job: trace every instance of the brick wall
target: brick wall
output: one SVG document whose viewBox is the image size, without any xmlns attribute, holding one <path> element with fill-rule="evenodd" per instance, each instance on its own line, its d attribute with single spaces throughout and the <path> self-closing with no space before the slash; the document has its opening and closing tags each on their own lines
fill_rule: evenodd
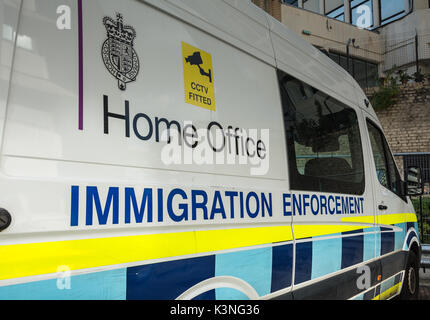
<svg viewBox="0 0 430 320">
<path fill-rule="evenodd" d="M 430 152 L 430 83 L 416 83 L 404 85 L 395 105 L 385 110 L 379 111 L 377 113 L 380 120 L 393 153 L 403 153 Z"/>
<path fill-rule="evenodd" d="M 275 18 L 280 21 L 281 21 L 281 1 L 279 0 L 252 0 L 252 2 L 267 12 Z"/>
</svg>

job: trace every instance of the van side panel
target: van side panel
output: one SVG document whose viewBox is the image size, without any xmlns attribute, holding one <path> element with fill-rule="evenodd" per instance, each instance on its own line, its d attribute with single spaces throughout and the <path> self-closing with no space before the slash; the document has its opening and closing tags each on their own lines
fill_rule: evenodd
<svg viewBox="0 0 430 320">
<path fill-rule="evenodd" d="M 283 125 L 276 71 L 273 66 L 141 1 L 119 1 L 42 0 L 33 7 L 33 2 L 24 2 L 20 31 L 30 39 L 31 47 L 17 50 L 7 116 L 0 176 L 1 204 L 13 215 L 13 225 L 0 235 L 2 262 L 0 266 L 0 297 L 6 299 L 19 296 L 23 299 L 139 299 L 152 297 L 174 299 L 185 293 L 191 298 L 257 298 L 281 291 L 291 292 L 293 268 L 291 217 L 284 213 L 284 192 L 288 189 Z M 203 149 L 199 163 L 164 163 L 162 156 L 176 154 L 177 150 L 160 136 L 166 128 L 180 128 L 182 144 L 193 135 L 184 131 L 188 122 L 197 129 L 222 128 L 224 136 L 214 145 L 225 152 L 223 165 L 205 162 Z M 213 84 L 214 110 L 186 102 L 185 87 L 190 82 L 200 95 L 199 103 L 210 98 L 202 96 Z M 72 15 L 70 30 L 57 27 L 59 5 L 68 6 Z M 125 31 L 125 39 L 134 42 L 118 54 L 113 29 Z M 226 153 L 245 156 L 245 163 L 228 164 Z M 190 68 L 195 78 L 187 82 L 185 68 Z M 222 152 L 205 149 L 213 157 Z M 221 8 L 232 10 L 225 2 Z M 163 1 L 172 10 L 178 9 Z M 121 64 L 124 69 L 114 69 Z M 203 63 L 199 68 L 199 56 Z"/>
<path fill-rule="evenodd" d="M 3 141 L 3 135 L 7 105 L 10 81 L 16 38 L 17 33 L 19 12 L 21 5 L 21 0 L 8 1 L 2 0 L 0 3 L 0 141 Z M 22 36 L 18 38 L 18 46 L 23 46 L 28 42 L 28 38 Z"/>
<path fill-rule="evenodd" d="M 19 20 L 20 0 L 0 1 L 0 36 L 0 137 L 3 142 L 0 155 L 0 207 L 9 210 L 13 220 L 11 226 L 0 234 L 0 299 L 168 299 L 376 299 L 389 297 L 400 288 L 407 251 L 418 238 L 416 217 L 410 203 L 397 206 L 388 215 L 377 211 L 378 184 L 362 110 L 363 96 L 351 78 L 330 63 L 315 49 L 252 5 L 243 1 L 159 0 L 51 0 L 23 1 Z M 363 143 L 364 192 L 293 190 L 288 163 L 285 128 L 290 118 L 285 121 L 275 66 L 326 95 L 325 104 L 334 98 L 357 113 L 359 130 L 355 137 Z M 318 146 L 306 145 L 312 152 L 303 155 L 302 160 L 324 152 Z M 370 288 L 361 286 L 359 280 L 370 269 Z M 302 86 L 295 98 L 304 98 L 308 92 Z M 61 27 L 70 12 L 70 27 Z M 20 20 L 14 57 L 13 41 Z"/>
</svg>

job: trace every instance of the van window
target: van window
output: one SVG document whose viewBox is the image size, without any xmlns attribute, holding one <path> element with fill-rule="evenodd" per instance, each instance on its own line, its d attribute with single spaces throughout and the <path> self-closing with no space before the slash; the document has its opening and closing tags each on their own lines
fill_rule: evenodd
<svg viewBox="0 0 430 320">
<path fill-rule="evenodd" d="M 374 124 L 371 121 L 367 120 L 367 125 L 376 168 L 377 176 L 380 183 L 386 188 L 390 190 L 404 199 L 403 194 L 402 185 L 402 181 L 393 157 L 391 153 L 387 142 L 385 137 L 380 129 Z"/>
<path fill-rule="evenodd" d="M 361 195 L 364 191 L 364 169 L 361 140 L 358 121 L 356 112 L 351 108 L 322 92 L 280 71 L 278 72 L 286 133 L 291 189 L 297 190 L 355 194 Z"/>
</svg>

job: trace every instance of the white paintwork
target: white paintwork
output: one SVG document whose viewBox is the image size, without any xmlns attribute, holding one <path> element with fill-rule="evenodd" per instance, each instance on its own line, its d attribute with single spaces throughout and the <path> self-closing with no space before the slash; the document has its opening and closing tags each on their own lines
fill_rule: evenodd
<svg viewBox="0 0 430 320">
<path fill-rule="evenodd" d="M 7 17 L 0 15 L 1 32 L 10 24 L 26 41 L 26 45 L 17 45 L 14 51 L 9 40 L 0 39 L 1 76 L 0 101 L 0 136 L 2 140 L 0 159 L 0 207 L 6 208 L 14 215 L 11 227 L 0 234 L 1 244 L 13 244 L 181 231 L 235 227 L 282 225 L 292 225 L 293 219 L 282 215 L 281 194 L 289 189 L 283 119 L 276 72 L 278 68 L 306 82 L 354 108 L 358 114 L 363 144 L 364 163 L 366 172 L 365 210 L 367 215 L 373 215 L 378 187 L 366 132 L 365 115 L 375 116 L 373 109 L 364 105 L 365 95 L 350 75 L 316 49 L 249 2 L 241 1 L 161 0 L 121 1 L 120 9 L 116 0 L 93 0 L 84 2 L 84 131 L 78 130 L 78 37 L 76 20 L 71 30 L 56 30 L 56 5 L 69 5 L 75 13 L 78 8 L 74 0 L 53 0 L 40 6 L 24 0 L 18 28 L 19 0 L 1 0 L 0 8 L 7 6 L 11 13 Z M 261 219 L 244 219 L 240 222 L 216 220 L 206 224 L 188 221 L 179 225 L 167 222 L 142 225 L 70 226 L 70 190 L 71 186 L 98 186 L 103 194 L 110 186 L 143 188 L 148 187 L 170 189 L 178 187 L 187 190 L 197 188 L 211 193 L 215 190 L 268 191 L 273 193 L 274 218 L 269 221 Z M 270 129 L 270 168 L 265 176 L 250 176 L 251 165 L 165 165 L 159 160 L 163 145 L 152 141 L 142 142 L 132 133 L 130 139 L 124 136 L 124 121 L 111 119 L 109 123 L 110 135 L 103 133 L 103 95 L 109 95 L 109 111 L 123 115 L 125 100 L 130 101 L 130 112 L 132 116 L 143 112 L 151 118 L 161 117 L 182 122 L 191 120 L 196 127 L 203 128 L 214 120 L 222 125 L 250 129 Z M 136 82 L 128 83 L 126 91 L 119 91 L 117 82 L 107 71 L 101 58 L 101 47 L 106 38 L 106 31 L 101 20 L 106 16 L 114 18 L 119 9 L 124 15 L 124 22 L 136 28 L 135 49 L 139 55 L 141 69 Z M 211 53 L 213 62 L 216 103 L 216 113 L 184 103 L 183 70 L 181 47 L 182 41 Z M 317 217 L 308 215 L 294 218 L 294 223 L 316 224 L 341 222 L 339 216 Z M 413 212 L 411 204 L 401 206 L 392 198 L 394 212 Z M 13 60 L 13 73 L 9 82 L 9 72 Z"/>
</svg>

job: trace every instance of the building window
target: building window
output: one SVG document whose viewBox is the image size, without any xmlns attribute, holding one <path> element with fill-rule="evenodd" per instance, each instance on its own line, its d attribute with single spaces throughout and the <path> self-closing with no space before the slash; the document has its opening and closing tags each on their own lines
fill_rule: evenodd
<svg viewBox="0 0 430 320">
<path fill-rule="evenodd" d="M 351 23 L 356 26 L 363 28 L 371 28 L 373 25 L 373 6 L 371 0 L 351 0 Z"/>
<path fill-rule="evenodd" d="M 405 8 L 405 4 L 404 0 L 379 0 L 380 7 L 381 25 L 383 25 L 393 21 L 405 15 L 406 13 Z"/>
<path fill-rule="evenodd" d="M 359 84 L 362 88 L 368 87 L 367 86 L 366 62 L 364 60 L 356 59 L 352 59 L 353 61 L 353 75 L 355 79 Z"/>
<path fill-rule="evenodd" d="M 282 2 L 289 5 L 293 6 L 298 7 L 298 0 L 283 0 Z"/>
<path fill-rule="evenodd" d="M 350 57 L 349 62 L 349 72 L 360 85 L 363 88 L 375 87 L 377 84 L 378 74 L 378 65 L 374 63 L 364 60 L 353 57 Z M 342 54 L 335 52 L 329 52 L 328 55 L 331 59 L 348 71 L 348 60 L 346 56 Z"/>
<path fill-rule="evenodd" d="M 303 0 L 303 7 L 304 9 L 317 13 L 321 13 L 320 6 L 319 0 Z"/>
<path fill-rule="evenodd" d="M 404 0 L 350 0 L 350 10 L 349 14 L 351 21 L 347 21 L 350 23 L 361 28 L 372 29 L 389 23 L 403 17 L 407 14 L 407 2 Z M 317 13 L 323 14 L 330 18 L 332 18 L 346 23 L 345 0 L 322 0 L 303 0 L 299 4 L 299 0 L 281 0 L 282 3 L 301 8 Z M 375 26 L 375 20 L 373 14 L 374 12 L 374 8 L 379 8 L 379 24 Z M 412 7 L 412 0 L 409 0 L 409 7 Z M 321 7 L 323 4 L 324 8 Z"/>
<path fill-rule="evenodd" d="M 331 18 L 341 21 L 345 22 L 344 1 L 342 0 L 325 0 L 325 15 Z"/>
<path fill-rule="evenodd" d="M 362 147 L 358 120 L 356 112 L 351 108 L 313 87 L 280 71 L 278 73 L 280 85 L 287 142 L 289 172 L 291 189 L 295 190 L 325 192 L 342 193 L 360 195 L 364 193 L 364 169 Z"/>
</svg>

